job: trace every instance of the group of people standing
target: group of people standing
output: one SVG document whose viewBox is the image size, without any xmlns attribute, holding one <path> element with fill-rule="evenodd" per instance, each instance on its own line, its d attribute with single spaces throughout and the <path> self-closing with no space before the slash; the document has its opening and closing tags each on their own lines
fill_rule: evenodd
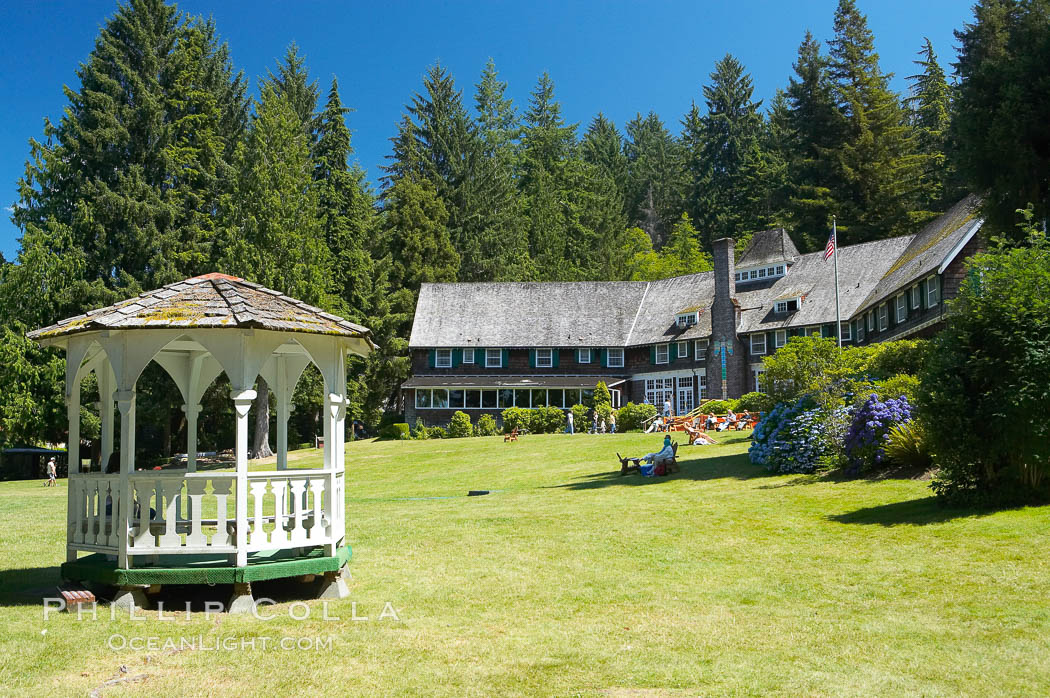
<svg viewBox="0 0 1050 698">
<path fill-rule="evenodd" d="M 610 411 L 608 422 L 603 418 L 601 418 L 597 410 L 592 408 L 590 411 L 591 419 L 591 425 L 588 433 L 595 434 L 616 433 L 616 415 L 615 411 Z M 570 434 L 575 434 L 574 414 L 571 410 L 566 410 L 566 426 L 565 433 Z"/>
</svg>

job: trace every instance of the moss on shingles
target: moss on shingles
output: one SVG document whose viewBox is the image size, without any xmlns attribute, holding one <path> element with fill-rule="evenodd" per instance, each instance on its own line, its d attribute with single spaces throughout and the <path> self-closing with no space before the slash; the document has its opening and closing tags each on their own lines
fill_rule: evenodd
<svg viewBox="0 0 1050 698">
<path fill-rule="evenodd" d="M 975 215 L 971 212 L 956 223 L 952 223 L 942 227 L 940 233 L 932 236 L 926 243 L 919 248 L 911 252 L 907 252 L 903 255 L 888 269 L 882 278 L 887 278 L 921 255 L 969 222 L 974 219 Z"/>
</svg>

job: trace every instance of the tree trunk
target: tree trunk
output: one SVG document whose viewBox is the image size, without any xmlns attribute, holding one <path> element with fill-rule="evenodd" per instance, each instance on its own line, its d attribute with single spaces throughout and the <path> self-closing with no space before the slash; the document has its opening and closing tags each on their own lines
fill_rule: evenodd
<svg viewBox="0 0 1050 698">
<path fill-rule="evenodd" d="M 254 459 L 270 457 L 274 455 L 269 444 L 269 391 L 268 384 L 262 376 L 258 376 L 256 386 L 257 396 L 253 404 L 255 416 L 255 423 L 253 444 L 251 456 Z"/>
</svg>

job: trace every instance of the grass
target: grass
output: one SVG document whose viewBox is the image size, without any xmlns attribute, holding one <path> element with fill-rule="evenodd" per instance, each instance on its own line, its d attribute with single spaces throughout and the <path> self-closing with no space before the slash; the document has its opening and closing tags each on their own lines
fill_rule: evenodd
<svg viewBox="0 0 1050 698">
<path fill-rule="evenodd" d="M 1046 694 L 1050 685 L 1050 508 L 1026 508 L 992 513 L 938 509 L 924 481 L 827 481 L 816 477 L 770 476 L 747 463 L 745 436 L 724 434 L 720 446 L 685 448 L 681 472 L 666 478 L 619 477 L 614 452 L 640 454 L 656 448 L 654 436 L 630 435 L 526 436 L 513 445 L 496 438 L 408 442 L 369 442 L 348 444 L 347 539 L 353 547 L 351 598 L 328 607 L 341 621 L 322 621 L 320 601 L 308 601 L 312 618 L 301 622 L 288 617 L 294 601 L 310 596 L 292 584 L 256 590 L 281 599 L 272 621 L 227 616 L 134 620 L 102 612 L 97 623 L 62 614 L 43 621 L 40 598 L 54 589 L 63 555 L 65 491 L 28 483 L 0 483 L 0 687 L 14 695 L 86 695 L 112 676 L 147 676 L 101 689 L 101 696 L 306 694 L 357 695 L 670 695 L 723 694 L 858 695 L 894 694 L 957 695 Z M 142 638 L 274 638 L 331 638 L 331 648 L 316 650 L 111 650 L 106 640 L 114 635 Z M 388 601 L 401 620 L 377 619 Z M 316 452 L 299 458 L 295 465 L 316 465 Z M 197 590 L 223 600 L 228 589 Z M 465 497 L 473 489 L 494 490 L 487 496 Z"/>
</svg>

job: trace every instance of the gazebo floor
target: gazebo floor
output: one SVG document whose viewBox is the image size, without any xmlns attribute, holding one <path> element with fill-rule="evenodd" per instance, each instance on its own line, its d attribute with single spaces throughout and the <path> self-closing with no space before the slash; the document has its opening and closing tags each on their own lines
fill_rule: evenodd
<svg viewBox="0 0 1050 698">
<path fill-rule="evenodd" d="M 338 572 L 351 557 L 350 546 L 339 547 L 335 556 L 324 556 L 322 548 L 315 548 L 300 556 L 295 549 L 267 551 L 249 554 L 246 567 L 231 565 L 226 555 L 160 555 L 157 560 L 127 569 L 117 568 L 117 561 L 101 553 L 95 553 L 61 564 L 61 578 L 74 582 L 91 582 L 113 586 L 219 584 L 247 584 L 253 582 L 307 575 L 321 575 L 327 572 Z"/>
</svg>

